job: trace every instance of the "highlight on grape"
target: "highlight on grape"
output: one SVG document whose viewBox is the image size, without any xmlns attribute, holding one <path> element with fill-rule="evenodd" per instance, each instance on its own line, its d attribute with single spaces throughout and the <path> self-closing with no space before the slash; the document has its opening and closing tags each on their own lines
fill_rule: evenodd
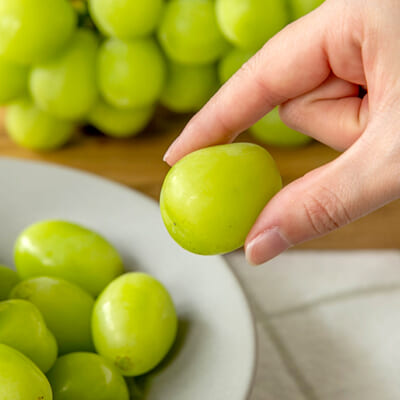
<svg viewBox="0 0 400 400">
<path fill-rule="evenodd" d="M 235 72 L 270 38 L 287 24 L 318 7 L 324 0 L 75 0 L 0 0 L 0 105 L 7 108 L 5 124 L 10 137 L 19 145 L 37 151 L 50 151 L 65 145 L 80 127 L 90 125 L 112 138 L 129 138 L 142 132 L 153 118 L 158 104 L 174 113 L 192 113 L 198 111 L 230 76 Z M 271 123 L 268 118 L 256 127 L 256 139 L 263 143 L 275 145 L 299 145 L 298 135 L 288 136 L 281 124 Z"/>
</svg>

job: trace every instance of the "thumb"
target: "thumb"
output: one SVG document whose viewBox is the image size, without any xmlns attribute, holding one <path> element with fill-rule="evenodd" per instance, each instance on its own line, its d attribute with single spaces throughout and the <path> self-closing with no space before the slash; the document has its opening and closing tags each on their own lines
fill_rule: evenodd
<svg viewBox="0 0 400 400">
<path fill-rule="evenodd" d="M 293 245 L 321 236 L 352 221 L 398 197 L 399 185 L 396 178 L 398 169 L 396 159 L 400 153 L 394 149 L 400 145 L 393 143 L 388 143 L 389 139 L 386 134 L 378 143 L 370 143 L 364 135 L 354 145 L 334 161 L 320 168 L 315 170 L 287 186 L 270 201 L 258 218 L 248 236 L 245 244 L 246 256 L 250 264 L 256 265 L 267 261 Z M 392 146 L 392 151 L 388 152 L 388 146 Z"/>
</svg>

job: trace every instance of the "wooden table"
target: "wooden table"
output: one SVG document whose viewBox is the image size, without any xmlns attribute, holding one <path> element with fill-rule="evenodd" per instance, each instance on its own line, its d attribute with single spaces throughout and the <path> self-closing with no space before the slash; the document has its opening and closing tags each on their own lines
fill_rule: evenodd
<svg viewBox="0 0 400 400">
<path fill-rule="evenodd" d="M 0 156 L 6 156 L 51 162 L 85 170 L 122 183 L 138 190 L 158 200 L 160 189 L 168 167 L 162 160 L 164 152 L 183 127 L 189 117 L 174 116 L 161 110 L 155 120 L 145 132 L 137 137 L 126 140 L 115 140 L 106 138 L 92 131 L 84 135 L 78 134 L 68 146 L 58 151 L 45 154 L 34 153 L 18 147 L 9 140 L 1 122 L 3 116 L 0 111 Z M 400 201 L 397 201 L 341 229 L 326 236 L 301 245 L 301 248 L 333 249 L 390 248 L 400 248 Z M 318 143 L 315 143 L 303 148 L 290 150 L 269 148 L 279 167 L 285 184 L 290 182 L 316 167 L 328 162 L 337 156 L 336 152 Z M 240 137 L 240 141 L 253 141 L 247 133 Z"/>
</svg>

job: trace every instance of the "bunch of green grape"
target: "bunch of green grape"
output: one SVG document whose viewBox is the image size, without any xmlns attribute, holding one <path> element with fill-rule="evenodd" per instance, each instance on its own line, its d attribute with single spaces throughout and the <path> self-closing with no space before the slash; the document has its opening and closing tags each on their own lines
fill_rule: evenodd
<svg viewBox="0 0 400 400">
<path fill-rule="evenodd" d="M 0 0 L 0 105 L 7 105 L 6 127 L 10 136 L 20 145 L 35 150 L 52 150 L 68 142 L 78 126 L 90 124 L 108 135 L 121 138 L 135 135 L 143 130 L 152 118 L 158 103 L 176 113 L 190 113 L 198 111 L 226 80 L 271 37 L 291 21 L 318 6 L 324 0 L 77 0 Z M 263 140 L 263 132 L 282 129 L 279 118 L 267 119 L 253 129 L 257 137 Z M 305 141 L 290 131 L 295 143 Z M 287 142 L 272 137 L 272 142 L 279 145 Z"/>
<path fill-rule="evenodd" d="M 124 273 L 123 261 L 116 249 L 104 238 L 95 232 L 76 224 L 64 221 L 51 220 L 35 223 L 24 230 L 19 236 L 15 244 L 14 257 L 16 271 L 0 265 L 0 399 L 39 400 L 121 400 L 137 399 L 138 391 L 133 377 L 141 376 L 140 380 L 163 360 L 173 345 L 177 330 L 177 316 L 173 301 L 165 287 L 150 275 L 138 272 Z"/>
</svg>

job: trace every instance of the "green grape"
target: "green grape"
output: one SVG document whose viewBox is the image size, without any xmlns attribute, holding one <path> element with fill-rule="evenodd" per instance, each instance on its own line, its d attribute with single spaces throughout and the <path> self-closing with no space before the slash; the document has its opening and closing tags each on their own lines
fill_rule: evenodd
<svg viewBox="0 0 400 400">
<path fill-rule="evenodd" d="M 165 0 L 89 0 L 90 13 L 96 24 L 107 36 L 117 37 L 123 39 L 130 39 L 151 34 L 156 28 L 162 13 Z"/>
<path fill-rule="evenodd" d="M 97 97 L 97 86 L 95 77 L 98 42 L 96 35 L 90 31 L 85 29 L 80 29 L 75 34 L 67 47 L 54 58 L 50 61 L 34 67 L 30 75 L 29 84 L 31 93 L 34 100 L 38 107 L 56 117 L 62 119 L 79 120 L 86 116 L 95 102 Z"/>
<path fill-rule="evenodd" d="M 291 8 L 293 19 L 297 19 L 305 15 L 321 5 L 324 1 L 325 0 L 291 0 Z"/>
<path fill-rule="evenodd" d="M 258 50 L 266 42 L 286 25 L 289 19 L 284 1 L 280 0 L 216 0 L 216 8 L 217 18 L 221 29 L 229 41 L 233 44 L 239 47 L 250 50 Z"/>
<path fill-rule="evenodd" d="M 257 145 L 246 143 L 238 143 L 211 147 L 196 151 L 188 155 L 181 160 L 169 171 L 162 188 L 160 201 L 161 213 L 167 229 L 175 241 L 184 248 L 194 253 L 205 255 L 225 253 L 232 251 L 242 246 L 247 235 L 259 214 L 270 199 L 280 190 L 282 185 L 280 175 L 273 159 L 265 149 Z"/>
<path fill-rule="evenodd" d="M 94 299 L 86 292 L 77 286 L 71 283 L 58 278 L 42 277 L 37 277 L 20 282 L 12 291 L 10 297 L 16 299 L 23 299 L 29 301 L 35 305 L 42 314 L 47 325 L 50 330 L 54 335 L 57 341 L 60 355 L 75 351 L 89 351 L 93 350 L 93 345 L 91 336 L 90 325 L 91 315 L 94 303 Z"/>
<path fill-rule="evenodd" d="M 88 116 L 88 122 L 107 135 L 112 137 L 123 138 L 134 136 L 143 130 L 148 124 L 152 118 L 155 110 L 154 106 L 148 106 L 136 109 L 120 109 L 110 106 L 102 100 L 99 100 Z"/>
<path fill-rule="evenodd" d="M 115 366 L 107 360 L 96 354 L 90 353 L 72 353 L 59 358 L 52 369 L 48 374 L 48 378 L 53 390 L 54 400 L 129 400 L 129 395 L 127 385 L 124 379 Z"/>
<path fill-rule="evenodd" d="M 158 99 L 165 83 L 166 71 L 166 65 L 161 51 L 154 40 L 149 38 L 123 42 L 117 39 L 110 39 L 104 42 L 100 49 L 98 60 L 98 82 L 100 91 L 104 98 L 109 104 L 118 108 L 139 108 L 149 106 L 155 103 Z"/>
<path fill-rule="evenodd" d="M 249 129 L 251 134 L 262 143 L 279 147 L 295 147 L 304 145 L 312 141 L 310 137 L 294 130 L 285 125 L 281 120 L 279 114 L 279 108 L 277 107 L 265 116 Z"/>
<path fill-rule="evenodd" d="M 7 131 L 12 139 L 21 146 L 32 150 L 41 151 L 46 151 L 53 150 L 62 146 L 72 137 L 75 128 L 73 123 L 56 118 L 47 113 L 40 110 L 28 99 L 23 99 L 11 105 L 8 109 L 5 122 Z"/>
<path fill-rule="evenodd" d="M 30 359 L 45 373 L 50 369 L 56 360 L 58 351 L 56 340 L 53 335 L 48 329 L 42 316 L 38 309 L 31 303 L 26 300 L 11 300 L 0 302 L 0 343 L 5 344 L 21 352 Z"/>
<path fill-rule="evenodd" d="M 222 56 L 227 49 L 228 45 L 220 30 L 216 19 L 213 0 L 172 0 L 168 2 L 158 30 L 158 36 L 161 44 L 164 50 L 170 59 L 176 62 L 186 64 L 207 64 L 212 63 Z"/>
<path fill-rule="evenodd" d="M 255 54 L 253 52 L 237 48 L 234 48 L 221 59 L 218 65 L 218 72 L 220 81 L 222 84 L 229 80 L 241 67 L 245 63 Z"/>
<path fill-rule="evenodd" d="M 76 16 L 73 9 L 67 0 L 0 0 L 0 54 L 10 61 L 22 64 L 30 64 L 38 62 L 50 57 L 62 48 L 69 39 L 75 28 L 76 22 Z"/>
<path fill-rule="evenodd" d="M 105 239 L 97 233 L 76 224 L 64 221 L 50 220 L 36 223 L 30 226 L 21 233 L 16 242 L 14 253 L 15 264 L 19 274 L 23 279 L 40 276 L 55 276 L 73 282 L 94 296 L 98 295 L 114 278 L 123 273 L 123 266 L 121 258 L 115 248 Z"/>
<path fill-rule="evenodd" d="M 0 343 L 0 400 L 53 400 L 51 387 L 46 377 L 34 363 L 25 356 L 16 350 L 6 345 Z"/>
<path fill-rule="evenodd" d="M 18 283 L 20 279 L 15 271 L 5 266 L 1 265 L 0 266 L 0 301 L 2 301 L 8 299 L 8 297 L 13 287 Z"/>
<path fill-rule="evenodd" d="M 201 65 L 197 66 L 185 65 L 169 62 L 169 73 L 166 85 L 161 96 L 161 103 L 172 111 L 180 113 L 196 112 L 204 105 L 217 90 L 219 85 L 216 68 L 214 65 Z"/>
<path fill-rule="evenodd" d="M 0 58 L 0 105 L 6 104 L 14 100 L 23 95 L 26 89 L 27 85 L 28 68 L 12 63 Z"/>
<path fill-rule="evenodd" d="M 169 351 L 174 341 L 177 330 L 177 317 L 173 302 L 169 294 L 162 284 L 150 276 L 142 273 L 129 273 L 118 278 L 107 287 L 97 300 L 93 311 L 92 324 L 93 338 L 97 352 L 114 363 L 124 376 L 135 376 L 143 374 L 149 371 L 159 364 Z"/>
</svg>

